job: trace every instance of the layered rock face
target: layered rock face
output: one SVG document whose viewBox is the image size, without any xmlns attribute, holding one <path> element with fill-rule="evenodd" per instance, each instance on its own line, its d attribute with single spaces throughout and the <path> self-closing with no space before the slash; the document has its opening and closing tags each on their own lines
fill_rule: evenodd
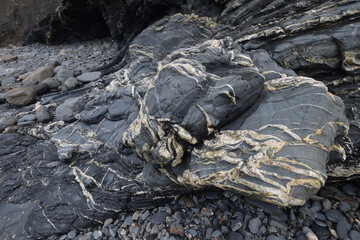
<svg viewBox="0 0 360 240">
<path fill-rule="evenodd" d="M 42 0 L 31 0 L 19 1 L 5 0 L 1 2 L 0 15 L 0 46 L 4 46 L 7 44 L 21 43 L 25 38 L 26 34 L 30 31 L 32 27 L 36 25 L 37 23 L 48 15 L 55 13 L 56 7 L 60 4 L 61 0 L 40 1 Z"/>
<path fill-rule="evenodd" d="M 12 218 L 0 230 L 7 236 L 29 236 L 40 239 L 48 236 L 86 227 L 95 222 L 101 222 L 125 209 L 150 207 L 167 201 L 176 195 L 201 188 L 219 188 L 229 190 L 282 206 L 301 205 L 323 186 L 328 176 L 347 178 L 359 177 L 358 159 L 360 118 L 358 106 L 359 94 L 359 33 L 360 3 L 356 1 L 204 1 L 115 1 L 84 1 L 80 2 L 101 12 L 109 31 L 119 44 L 119 53 L 114 62 L 101 68 L 103 72 L 118 71 L 105 77 L 95 73 L 91 83 L 69 92 L 38 96 L 39 103 L 53 109 L 51 113 L 56 119 L 25 126 L 6 127 L 0 136 L 1 176 L 1 216 L 20 215 L 22 218 Z M 32 33 L 49 43 L 65 40 L 70 29 L 75 30 L 83 24 L 78 17 L 69 23 L 66 17 L 61 19 L 52 18 L 46 27 Z M 68 10 L 77 3 L 68 0 L 62 2 L 60 16 L 72 16 Z M 89 79 L 79 75 L 78 80 Z M 77 36 L 81 39 L 81 30 Z"/>
</svg>

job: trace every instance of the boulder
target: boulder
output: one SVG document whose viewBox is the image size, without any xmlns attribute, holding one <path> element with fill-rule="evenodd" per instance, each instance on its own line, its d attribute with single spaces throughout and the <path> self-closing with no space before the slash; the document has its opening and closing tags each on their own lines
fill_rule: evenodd
<svg viewBox="0 0 360 240">
<path fill-rule="evenodd" d="M 22 81 L 23 83 L 23 85 L 27 86 L 36 85 L 40 83 L 44 80 L 48 78 L 50 78 L 54 76 L 54 73 L 53 68 L 52 68 L 48 66 L 44 66 L 37 69 L 30 74 Z"/>
<path fill-rule="evenodd" d="M 85 102 L 83 98 L 82 97 L 78 97 L 76 98 L 72 98 L 67 100 L 62 104 L 56 108 L 56 119 L 60 121 L 62 121 L 71 122 L 75 120 L 75 115 L 81 111 L 82 111 L 85 105 Z"/>
<path fill-rule="evenodd" d="M 8 91 L 5 93 L 5 97 L 7 102 L 17 106 L 25 106 L 30 104 L 34 102 L 35 101 L 37 96 L 36 91 L 34 88 L 30 87 L 19 87 L 21 88 L 16 88 Z"/>
</svg>

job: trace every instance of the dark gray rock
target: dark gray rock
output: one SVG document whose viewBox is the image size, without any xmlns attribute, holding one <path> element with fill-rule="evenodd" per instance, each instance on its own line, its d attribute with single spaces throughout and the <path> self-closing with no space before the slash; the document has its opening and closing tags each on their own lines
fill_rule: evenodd
<svg viewBox="0 0 360 240">
<path fill-rule="evenodd" d="M 70 77 L 72 78 L 68 78 L 64 83 L 64 87 L 68 88 L 66 89 L 68 90 L 72 90 L 76 88 L 79 84 L 79 83 L 75 77 Z"/>
<path fill-rule="evenodd" d="M 330 210 L 326 212 L 325 213 L 326 216 L 330 221 L 335 222 L 346 221 L 346 219 L 342 212 L 336 209 L 331 209 L 333 210 Z"/>
<path fill-rule="evenodd" d="M 67 100 L 62 104 L 56 108 L 56 119 L 59 120 L 69 122 L 71 122 L 75 120 L 75 115 L 83 110 L 85 103 L 84 99 L 82 97 L 78 97 L 76 98 L 72 98 Z"/>
<path fill-rule="evenodd" d="M 349 239 L 349 235 L 348 234 L 351 228 L 351 225 L 345 220 L 347 219 L 343 219 L 339 221 L 338 221 L 336 225 L 336 231 L 340 239 Z"/>
<path fill-rule="evenodd" d="M 15 125 L 17 122 L 17 121 L 16 117 L 12 116 L 6 116 L 1 118 L 0 119 L 0 131 L 1 131 L 7 128 L 8 127 Z"/>
<path fill-rule="evenodd" d="M 260 218 L 256 217 L 258 218 L 254 218 L 249 221 L 248 226 L 251 233 L 255 234 L 259 232 L 259 229 L 262 223 L 261 222 Z"/>
<path fill-rule="evenodd" d="M 355 240 L 360 238 L 360 233 L 359 232 L 355 230 L 351 230 L 349 233 L 349 236 L 351 240 Z"/>
<path fill-rule="evenodd" d="M 36 108 L 36 116 L 38 121 L 45 123 L 51 120 L 51 116 L 48 111 L 48 108 L 44 106 L 40 105 L 40 106 Z"/>
</svg>

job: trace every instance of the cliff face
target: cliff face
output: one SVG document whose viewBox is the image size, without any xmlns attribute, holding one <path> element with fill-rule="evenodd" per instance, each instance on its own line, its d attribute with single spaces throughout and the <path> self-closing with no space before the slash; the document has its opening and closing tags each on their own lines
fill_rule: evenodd
<svg viewBox="0 0 360 240">
<path fill-rule="evenodd" d="M 47 15 L 55 13 L 56 8 L 58 7 L 61 0 L 51 0 L 47 1 L 37 0 L 2 0 L 0 10 L 0 46 L 4 46 L 8 44 L 20 43 L 24 40 L 26 35 L 34 25 L 36 25 L 40 20 L 44 19 Z"/>
</svg>

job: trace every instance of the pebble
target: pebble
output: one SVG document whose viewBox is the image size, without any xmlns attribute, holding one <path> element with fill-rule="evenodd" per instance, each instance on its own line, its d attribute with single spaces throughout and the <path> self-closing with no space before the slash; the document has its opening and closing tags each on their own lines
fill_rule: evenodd
<svg viewBox="0 0 360 240">
<path fill-rule="evenodd" d="M 85 103 L 82 97 L 75 97 L 77 98 L 72 98 L 67 100 L 59 106 L 56 108 L 56 112 L 55 112 L 57 121 L 58 120 L 61 120 L 66 122 L 70 122 L 74 120 L 75 120 L 75 115 L 81 111 L 82 111 L 85 105 Z"/>
<path fill-rule="evenodd" d="M 149 210 L 146 210 L 141 216 L 142 221 L 144 221 L 148 218 L 150 214 Z"/>
<path fill-rule="evenodd" d="M 168 213 L 164 211 L 161 211 L 159 212 L 153 216 L 152 215 L 151 222 L 154 224 L 158 224 L 156 225 L 160 224 L 165 221 L 165 220 L 168 215 Z"/>
<path fill-rule="evenodd" d="M 107 227 L 112 223 L 113 223 L 113 219 L 112 218 L 108 218 L 110 219 L 106 219 L 104 222 L 104 225 L 102 226 Z"/>
<path fill-rule="evenodd" d="M 206 229 L 206 234 L 205 235 L 206 239 L 211 239 L 213 230 L 211 227 Z"/>
<path fill-rule="evenodd" d="M 54 76 L 54 73 L 53 68 L 52 68 L 48 66 L 44 66 L 39 68 L 34 71 L 22 81 L 23 85 L 28 86 L 36 85 L 48 78 L 50 78 Z"/>
<path fill-rule="evenodd" d="M 201 209 L 201 215 L 206 216 L 212 216 L 214 213 L 212 209 L 210 208 L 205 207 Z"/>
<path fill-rule="evenodd" d="M 221 236 L 222 234 L 222 232 L 218 230 L 214 230 L 216 231 L 213 231 L 211 236 L 215 238 L 217 238 Z"/>
<path fill-rule="evenodd" d="M 9 116 L 1 118 L 0 119 L 0 131 L 1 131 L 7 128 L 8 127 L 15 125 L 17 122 L 16 118 L 13 116 Z"/>
<path fill-rule="evenodd" d="M 100 239 L 102 236 L 102 232 L 98 230 L 96 231 L 94 231 L 92 235 L 95 240 Z"/>
<path fill-rule="evenodd" d="M 322 201 L 322 205 L 325 210 L 330 210 L 332 206 L 331 202 L 329 201 L 331 200 L 325 199 Z"/>
<path fill-rule="evenodd" d="M 173 234 L 177 234 L 175 235 L 182 234 L 184 230 L 183 226 L 179 223 L 174 223 L 170 225 L 170 232 Z"/>
<path fill-rule="evenodd" d="M 359 240 L 360 238 L 360 232 L 359 232 L 355 230 L 351 230 L 349 233 L 349 238 L 352 240 Z"/>
<path fill-rule="evenodd" d="M 233 232 L 231 232 L 227 235 L 226 240 L 242 240 L 244 239 L 243 235 L 239 234 L 241 233 Z"/>
<path fill-rule="evenodd" d="M 41 105 L 36 108 L 36 115 L 37 119 L 39 122 L 43 122 L 43 123 L 47 122 L 51 120 L 51 117 L 48 111 L 48 108 L 44 106 Z"/>
<path fill-rule="evenodd" d="M 84 73 L 78 76 L 77 77 L 78 81 L 86 83 L 89 82 L 95 81 L 99 79 L 101 75 L 101 72 L 86 72 L 88 73 Z"/>
<path fill-rule="evenodd" d="M 351 205 L 349 203 L 345 202 L 340 202 L 339 205 L 339 209 L 343 212 L 347 212 L 351 210 Z"/>
<path fill-rule="evenodd" d="M 78 78 L 72 77 L 71 77 L 65 80 L 67 81 L 64 82 L 64 86 L 68 89 L 66 90 L 72 90 L 76 88 L 79 84 L 78 80 L 76 79 Z"/>
<path fill-rule="evenodd" d="M 360 189 L 358 185 L 353 183 L 348 183 L 344 184 L 341 188 L 346 194 L 353 196 L 357 195 L 357 194 Z"/>
<path fill-rule="evenodd" d="M 340 221 L 336 224 L 336 231 L 340 239 L 347 239 L 349 238 L 348 233 L 351 228 L 351 227 L 348 222 L 344 219 Z"/>
<path fill-rule="evenodd" d="M 67 235 L 68 238 L 70 239 L 74 239 L 76 236 L 77 235 L 75 231 L 70 231 Z"/>
<path fill-rule="evenodd" d="M 250 232 L 254 234 L 258 232 L 261 225 L 261 221 L 260 218 L 256 217 L 258 218 L 251 219 L 248 224 L 248 225 Z"/>
<path fill-rule="evenodd" d="M 304 234 L 307 240 L 318 240 L 318 238 L 313 231 L 309 228 L 305 226 L 302 229 L 302 231 Z"/>
</svg>

